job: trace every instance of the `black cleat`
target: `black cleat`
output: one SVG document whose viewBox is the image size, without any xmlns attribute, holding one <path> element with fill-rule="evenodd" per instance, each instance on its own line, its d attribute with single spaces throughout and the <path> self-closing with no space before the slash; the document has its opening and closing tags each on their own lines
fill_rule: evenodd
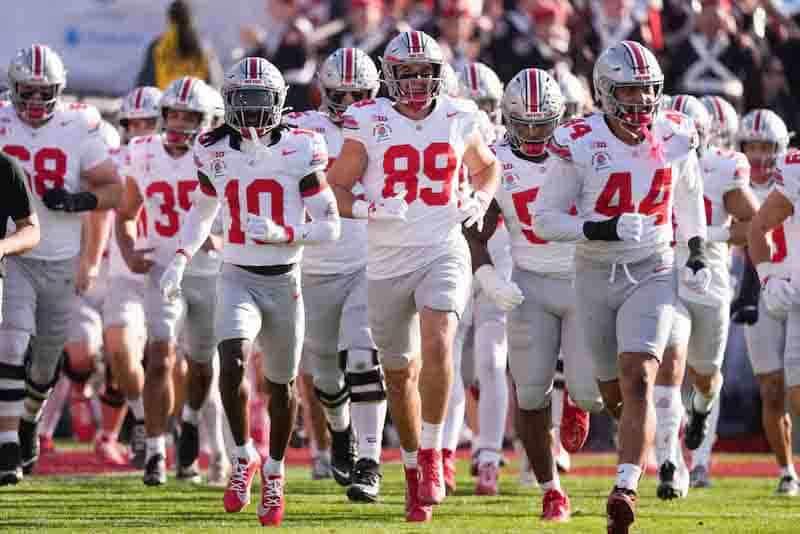
<svg viewBox="0 0 800 534">
<path fill-rule="evenodd" d="M 25 475 L 31 474 L 39 457 L 39 442 L 37 429 L 38 427 L 38 422 L 31 422 L 23 418 L 19 422 L 19 432 L 21 463 L 22 470 Z"/>
<path fill-rule="evenodd" d="M 143 469 L 145 465 L 146 455 L 146 435 L 144 423 L 143 421 L 135 421 L 131 433 L 130 446 L 132 454 L 131 459 L 131 465 L 137 469 Z"/>
<path fill-rule="evenodd" d="M 352 472 L 357 458 L 357 447 L 354 434 L 351 425 L 345 431 L 338 432 L 330 430 L 332 438 L 331 468 L 333 476 L 337 483 L 343 486 L 349 486 L 351 483 Z"/>
<path fill-rule="evenodd" d="M 689 408 L 689 417 L 685 432 L 684 443 L 689 450 L 695 450 L 699 448 L 706 436 L 709 429 L 708 418 L 710 411 L 706 413 L 697 412 L 694 406 L 694 396 L 697 394 L 693 389 L 688 402 Z"/>
<path fill-rule="evenodd" d="M 180 468 L 189 467 L 195 463 L 199 455 L 199 439 L 198 426 L 184 421 L 181 427 L 178 455 L 178 464 Z"/>
<path fill-rule="evenodd" d="M 166 461 L 163 455 L 159 453 L 154 455 L 146 462 L 145 471 L 143 478 L 143 483 L 148 486 L 156 486 L 165 484 L 167 479 L 166 470 Z"/>
<path fill-rule="evenodd" d="M 23 478 L 23 471 L 21 465 L 21 457 L 19 444 L 15 442 L 7 442 L 0 445 L 0 486 L 9 485 L 17 485 Z"/>
<path fill-rule="evenodd" d="M 378 501 L 380 489 L 380 482 L 382 477 L 379 465 L 371 459 L 363 458 L 356 463 L 352 473 L 352 477 L 351 484 L 347 490 L 347 495 L 350 501 L 357 502 L 374 503 Z"/>
<path fill-rule="evenodd" d="M 671 500 L 686 497 L 686 488 L 682 487 L 677 468 L 671 461 L 665 461 L 659 468 L 658 475 L 659 483 L 657 487 L 657 498 L 664 500 Z"/>
</svg>

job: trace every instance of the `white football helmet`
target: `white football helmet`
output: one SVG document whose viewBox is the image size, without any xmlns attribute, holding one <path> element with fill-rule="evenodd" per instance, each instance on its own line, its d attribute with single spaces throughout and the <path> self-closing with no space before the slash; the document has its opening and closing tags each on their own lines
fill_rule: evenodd
<svg viewBox="0 0 800 534">
<path fill-rule="evenodd" d="M 46 45 L 34 44 L 29 47 L 21 49 L 10 63 L 8 70 L 11 98 L 18 114 L 22 119 L 33 122 L 44 122 L 50 119 L 54 114 L 58 100 L 65 86 L 67 72 L 59 55 Z"/>
<path fill-rule="evenodd" d="M 479 109 L 485 111 L 494 124 L 499 124 L 501 119 L 500 105 L 503 95 L 503 85 L 496 73 L 488 66 L 479 62 L 466 64 L 459 73 L 459 79 L 461 90 L 461 96 L 475 102 Z"/>
<path fill-rule="evenodd" d="M 712 119 L 712 123 L 710 137 L 711 144 L 725 148 L 733 148 L 739 127 L 739 117 L 737 112 L 733 105 L 723 98 L 718 96 L 705 96 L 700 99 L 711 115 Z"/>
<path fill-rule="evenodd" d="M 191 145 L 199 132 L 204 129 L 209 127 L 211 118 L 212 103 L 209 97 L 208 87 L 202 79 L 186 76 L 172 81 L 162 95 L 159 105 L 162 121 L 162 127 L 165 133 L 165 140 L 168 145 Z M 171 128 L 167 123 L 167 114 L 169 110 L 178 110 L 199 113 L 201 119 L 199 124 L 196 128 L 182 129 Z"/>
<path fill-rule="evenodd" d="M 670 109 L 677 111 L 686 115 L 692 119 L 699 136 L 699 150 L 702 152 L 707 148 L 709 144 L 712 119 L 705 106 L 694 96 L 683 94 L 673 96 L 671 100 Z"/>
<path fill-rule="evenodd" d="M 349 105 L 345 101 L 347 93 L 351 95 L 353 102 L 374 98 L 377 94 L 380 84 L 378 71 L 372 59 L 364 52 L 356 48 L 340 48 L 331 54 L 322 64 L 317 73 L 317 77 L 321 98 L 321 106 L 335 122 L 341 122 L 343 113 Z"/>
<path fill-rule="evenodd" d="M 382 70 L 389 95 L 396 101 L 419 109 L 423 109 L 431 105 L 440 93 L 442 84 L 442 72 L 444 60 L 442 51 L 435 39 L 421 31 L 407 31 L 396 36 L 387 45 L 382 58 Z M 418 76 L 402 77 L 398 72 L 398 67 L 405 65 L 426 65 L 431 65 L 432 69 L 430 76 Z"/>
<path fill-rule="evenodd" d="M 554 130 L 559 123 L 564 111 L 564 100 L 557 82 L 546 71 L 534 68 L 521 70 L 507 85 L 504 92 L 501 105 L 503 118 L 507 129 L 507 138 L 512 147 L 527 155 L 534 156 L 543 155 Z"/>
<path fill-rule="evenodd" d="M 209 99 L 211 103 L 211 128 L 216 128 L 225 122 L 225 111 L 224 100 L 220 91 L 211 86 L 207 85 L 209 92 Z"/>
<path fill-rule="evenodd" d="M 766 109 L 755 109 L 746 114 L 742 119 L 737 135 L 737 141 L 738 149 L 746 155 L 751 165 L 751 176 L 757 176 L 767 174 L 773 170 L 778 159 L 785 153 L 788 148 L 790 136 L 785 122 L 773 111 Z M 754 154 L 746 149 L 746 144 L 756 142 L 765 143 L 773 146 L 772 150 L 764 154 Z"/>
<path fill-rule="evenodd" d="M 118 115 L 118 119 L 121 126 L 126 129 L 127 120 L 134 119 L 144 119 L 159 118 L 161 115 L 160 102 L 162 97 L 162 93 L 157 87 L 143 86 L 134 89 L 123 98 Z"/>
<path fill-rule="evenodd" d="M 598 58 L 594 66 L 593 77 L 596 98 L 600 103 L 600 107 L 605 114 L 615 118 L 628 126 L 638 129 L 650 125 L 658 109 L 663 88 L 664 78 L 660 65 L 651 51 L 636 41 L 623 41 L 606 49 Z M 623 103 L 616 96 L 616 88 L 631 86 L 652 87 L 655 97 L 651 102 L 636 104 Z"/>
<path fill-rule="evenodd" d="M 248 137 L 253 135 L 262 136 L 280 125 L 288 88 L 279 70 L 267 60 L 259 57 L 246 57 L 234 65 L 226 74 L 222 92 L 225 103 L 225 123 L 243 135 Z"/>
<path fill-rule="evenodd" d="M 448 63 L 446 62 L 442 64 L 442 73 L 441 90 L 440 88 L 441 93 L 454 98 L 458 98 L 462 96 L 458 78 L 453 67 Z"/>
<path fill-rule="evenodd" d="M 591 97 L 587 88 L 581 80 L 566 68 L 562 67 L 563 64 L 559 64 L 553 71 L 553 75 L 557 82 L 564 98 L 565 110 L 562 122 L 578 118 L 588 112 L 591 101 Z"/>
</svg>

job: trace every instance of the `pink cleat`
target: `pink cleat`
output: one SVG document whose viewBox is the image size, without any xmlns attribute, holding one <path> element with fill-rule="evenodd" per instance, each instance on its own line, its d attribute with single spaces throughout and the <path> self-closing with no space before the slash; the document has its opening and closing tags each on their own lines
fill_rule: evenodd
<svg viewBox="0 0 800 534">
<path fill-rule="evenodd" d="M 284 491 L 284 478 L 280 475 L 271 475 L 265 478 L 262 471 L 262 492 L 261 501 L 258 507 L 258 514 L 259 520 L 262 526 L 280 526 L 283 518 L 285 508 Z"/>
<path fill-rule="evenodd" d="M 489 462 L 478 465 L 478 477 L 475 489 L 475 495 L 482 496 L 493 496 L 498 494 L 498 486 L 499 466 L 493 463 Z"/>
<path fill-rule="evenodd" d="M 226 512 L 233 513 L 239 512 L 250 503 L 251 497 L 251 487 L 254 476 L 259 467 L 260 463 L 258 458 L 249 459 L 245 458 L 234 458 L 232 468 L 232 472 L 226 489 L 224 493 L 223 501 Z"/>
<path fill-rule="evenodd" d="M 555 489 L 551 489 L 544 494 L 542 502 L 542 507 L 543 511 L 541 517 L 545 521 L 564 522 L 569 520 L 571 511 L 569 498 L 563 491 Z"/>
<path fill-rule="evenodd" d="M 440 504 L 446 496 L 441 451 L 433 449 L 420 449 L 418 453 L 418 462 L 420 475 L 418 496 L 420 503 L 427 505 L 433 505 Z"/>
<path fill-rule="evenodd" d="M 406 522 L 427 522 L 431 520 L 432 514 L 432 507 L 428 505 L 424 505 L 420 502 L 418 497 L 419 489 L 419 470 L 415 468 L 405 468 L 406 488 L 405 502 L 406 512 Z"/>
<path fill-rule="evenodd" d="M 455 493 L 457 485 L 456 478 L 456 460 L 455 451 L 448 449 L 442 449 L 442 454 L 443 472 L 446 495 L 452 495 Z"/>
</svg>

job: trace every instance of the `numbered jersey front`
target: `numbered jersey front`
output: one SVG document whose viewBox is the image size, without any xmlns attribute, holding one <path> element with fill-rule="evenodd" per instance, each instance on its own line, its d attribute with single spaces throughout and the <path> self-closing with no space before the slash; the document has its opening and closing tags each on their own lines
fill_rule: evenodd
<svg viewBox="0 0 800 534">
<path fill-rule="evenodd" d="M 548 157 L 544 162 L 538 163 L 521 158 L 514 154 L 510 145 L 506 140 L 495 146 L 495 152 L 502 167 L 501 182 L 496 194 L 496 198 L 510 231 L 512 255 L 516 266 L 525 270 L 562 277 L 572 277 L 574 273 L 574 245 L 568 243 L 548 242 L 538 237 L 533 229 L 536 207 L 536 203 L 541 187 L 550 179 L 558 179 L 566 163 L 553 156 Z"/>
<path fill-rule="evenodd" d="M 327 275 L 355 272 L 365 266 L 367 259 L 367 221 L 349 218 L 341 218 L 341 234 L 339 240 L 304 248 L 303 257 L 303 271 L 310 274 Z M 328 169 L 332 166 L 335 160 L 339 156 L 344 139 L 341 128 L 332 122 L 327 114 L 317 111 L 300 112 L 287 115 L 287 123 L 319 134 L 324 138 L 328 153 Z M 352 192 L 358 196 L 363 194 L 363 187 L 359 180 Z"/>
<path fill-rule="evenodd" d="M 327 152 L 323 138 L 314 132 L 300 129 L 283 129 L 277 142 L 273 145 L 246 152 L 240 151 L 243 143 L 239 137 L 227 135 L 216 141 L 201 137 L 195 145 L 195 162 L 201 172 L 210 179 L 214 191 L 203 189 L 203 193 L 216 195 L 222 206 L 224 243 L 223 250 L 223 261 L 230 264 L 253 266 L 284 265 L 301 261 L 303 247 L 297 244 L 271 245 L 258 242 L 246 236 L 245 231 L 249 215 L 269 217 L 277 224 L 297 228 L 304 223 L 306 214 L 300 190 L 300 182 L 307 175 L 322 171 L 327 167 Z"/>
<path fill-rule="evenodd" d="M 794 212 L 791 218 L 778 228 L 772 231 L 773 251 L 772 261 L 776 263 L 784 263 L 786 276 L 790 276 L 793 269 L 796 273 L 800 256 L 800 218 L 800 151 L 793 150 L 788 153 L 778 162 L 776 176 L 775 189 L 782 193 L 793 205 Z M 765 189 L 757 196 L 766 198 Z M 763 198 L 758 199 L 763 203 Z M 785 261 L 788 256 L 790 261 Z"/>
<path fill-rule="evenodd" d="M 603 114 L 597 113 L 568 122 L 556 129 L 550 148 L 553 153 L 572 163 L 570 180 L 577 183 L 578 197 L 577 209 L 580 216 L 589 220 L 600 221 L 627 213 L 639 213 L 645 215 L 657 215 L 656 224 L 662 229 L 644 242 L 607 242 L 591 241 L 580 243 L 575 252 L 596 261 L 625 263 L 641 261 L 659 250 L 667 250 L 673 237 L 672 222 L 673 200 L 680 180 L 686 181 L 680 186 L 702 192 L 696 153 L 697 135 L 694 128 L 685 116 L 671 112 L 658 115 L 650 132 L 651 139 L 636 145 L 628 145 L 619 140 L 610 130 Z"/>
<path fill-rule="evenodd" d="M 181 229 L 186 220 L 192 204 L 192 198 L 199 186 L 196 169 L 192 153 L 188 151 L 180 157 L 172 157 L 165 149 L 163 135 L 154 135 L 132 139 L 129 145 L 129 166 L 127 170 L 136 182 L 144 203 L 147 243 L 149 247 L 155 248 L 153 259 L 159 265 L 166 266 L 170 262 L 179 246 L 179 237 Z M 207 253 L 200 251 L 187 266 L 187 273 L 197 275 L 213 275 L 219 271 L 219 262 L 211 259 Z"/>
<path fill-rule="evenodd" d="M 44 125 L 38 128 L 32 128 L 20 120 L 13 106 L 0 108 L 0 146 L 5 153 L 17 159 L 26 173 L 34 207 L 42 229 L 40 243 L 25 256 L 43 260 L 61 260 L 75 257 L 80 250 L 82 215 L 48 210 L 43 204 L 42 198 L 46 191 L 53 188 L 63 188 L 72 193 L 81 190 L 81 174 L 106 160 L 108 156 L 108 150 L 100 132 L 100 116 L 95 108 L 81 104 L 60 105 L 51 119 Z"/>
</svg>

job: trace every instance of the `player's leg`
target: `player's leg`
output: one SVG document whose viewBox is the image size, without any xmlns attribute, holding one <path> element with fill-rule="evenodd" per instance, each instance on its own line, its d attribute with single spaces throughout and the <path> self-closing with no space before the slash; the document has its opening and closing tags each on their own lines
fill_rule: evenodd
<svg viewBox="0 0 800 534">
<path fill-rule="evenodd" d="M 19 258 L 32 275 L 38 296 L 36 312 L 36 334 L 31 343 L 30 358 L 26 367 L 26 395 L 23 414 L 19 426 L 23 470 L 29 472 L 33 467 L 38 456 L 38 446 L 37 427 L 43 405 L 57 380 L 62 359 L 63 348 L 68 334 L 70 318 L 74 308 L 75 291 L 74 280 L 77 262 L 73 259 L 58 261 L 42 261 L 25 258 Z"/>
<path fill-rule="evenodd" d="M 234 444 L 231 456 L 232 470 L 223 498 L 225 512 L 239 512 L 250 503 L 252 481 L 261 463 L 261 459 L 250 438 L 249 411 L 250 388 L 245 379 L 245 374 L 253 349 L 253 341 L 261 327 L 261 313 L 250 291 L 251 286 L 257 284 L 261 277 L 232 265 L 223 265 L 217 284 L 217 304 L 215 316 L 215 330 L 220 342 L 218 346 L 220 359 L 219 390 Z M 251 385 L 254 391 L 258 387 L 255 383 Z"/>
<path fill-rule="evenodd" d="M 508 405 L 508 384 L 506 376 L 508 357 L 508 343 L 506 333 L 506 313 L 500 309 L 481 291 L 476 298 L 475 321 L 475 353 L 476 373 L 479 378 L 481 391 L 478 405 L 480 425 L 480 432 L 477 440 L 478 458 L 478 478 L 475 490 L 477 495 L 495 495 L 497 491 L 497 484 Z"/>
<path fill-rule="evenodd" d="M 347 381 L 350 391 L 352 425 L 358 440 L 358 459 L 353 470 L 351 485 L 347 493 L 350 500 L 360 502 L 377 502 L 380 489 L 380 462 L 384 426 L 387 410 L 387 400 L 384 373 L 378 359 L 378 354 L 368 324 L 366 271 L 362 270 L 349 276 L 347 295 L 341 313 L 339 338 L 340 356 L 344 359 Z"/>
<path fill-rule="evenodd" d="M 182 284 L 182 290 L 187 306 L 185 323 L 187 330 L 189 350 L 187 355 L 188 373 L 187 378 L 186 401 L 183 407 L 181 417 L 181 431 L 178 456 L 179 463 L 176 474 L 178 479 L 196 483 L 201 481 L 197 461 L 200 449 L 199 426 L 202 408 L 208 396 L 213 374 L 212 361 L 216 354 L 214 323 L 216 302 L 216 277 L 200 276 L 186 276 Z"/>
<path fill-rule="evenodd" d="M 86 384 L 95 371 L 99 353 L 102 347 L 102 320 L 100 314 L 95 308 L 88 295 L 82 295 L 72 299 L 74 306 L 71 316 L 67 342 L 64 347 L 63 362 L 63 372 L 71 382 L 70 411 L 73 435 L 76 440 L 88 442 L 95 437 L 95 422 L 92 417 L 90 402 L 91 391 Z"/>
<path fill-rule="evenodd" d="M 298 384 L 303 420 L 308 422 L 309 439 L 312 464 L 311 469 L 311 476 L 313 480 L 319 480 L 332 478 L 330 449 L 331 443 L 325 412 L 315 390 L 314 381 L 313 356 L 304 350 L 301 359 L 298 380 Z M 306 325 L 308 330 L 308 317 Z"/>
<path fill-rule="evenodd" d="M 2 305 L 3 322 L 0 328 L 0 485 L 17 484 L 23 477 L 18 429 L 25 396 L 25 360 L 29 350 L 31 337 L 35 329 L 36 294 L 32 277 L 18 257 L 5 258 L 6 268 Z"/>
<path fill-rule="evenodd" d="M 166 300 L 159 289 L 159 280 L 164 268 L 156 265 L 150 270 L 145 299 L 147 314 L 148 343 L 146 348 L 147 356 L 143 394 L 145 414 L 146 450 L 145 470 L 143 481 L 146 485 L 160 485 L 166 483 L 166 439 L 169 428 L 169 419 L 174 410 L 175 400 L 173 373 L 177 358 L 177 327 L 186 302 L 181 298 Z"/>
<path fill-rule="evenodd" d="M 786 315 L 773 315 L 767 309 L 760 297 L 758 312 L 759 317 L 756 323 L 745 328 L 745 338 L 752 368 L 758 382 L 762 404 L 762 423 L 766 436 L 781 472 L 781 476 L 776 491 L 778 495 L 794 496 L 800 493 L 797 474 L 794 467 L 792 452 L 792 425 L 791 418 L 786 408 L 786 392 L 784 376 L 784 358 L 786 351 Z"/>
<path fill-rule="evenodd" d="M 264 277 L 260 286 L 254 291 L 255 299 L 262 312 L 262 324 L 260 333 L 261 345 L 270 348 L 263 361 L 263 369 L 269 394 L 270 438 L 269 454 L 262 467 L 262 497 L 258 512 L 262 526 L 279 526 L 283 518 L 285 503 L 284 495 L 285 475 L 284 457 L 295 424 L 298 406 L 294 381 L 298 372 L 305 330 L 305 312 L 298 268 L 283 275 Z"/>
<path fill-rule="evenodd" d="M 348 289 L 349 277 L 340 275 L 316 275 L 304 274 L 303 279 L 303 298 L 306 303 L 306 332 L 304 344 L 305 351 L 309 354 L 313 369 L 315 393 L 322 407 L 331 436 L 331 468 L 334 479 L 342 486 L 348 486 L 351 482 L 352 471 L 357 458 L 356 439 L 351 422 L 350 399 L 350 391 L 346 380 L 344 355 L 339 355 L 339 341 L 343 308 Z"/>
<path fill-rule="evenodd" d="M 213 373 L 208 396 L 202 410 L 202 417 L 207 434 L 207 441 L 210 455 L 207 476 L 208 485 L 214 487 L 224 487 L 228 479 L 230 468 L 229 456 L 226 445 L 226 428 L 227 424 L 223 410 L 221 397 L 219 391 L 219 357 L 215 356 L 212 360 L 212 369 Z M 227 429 L 228 436 L 231 433 Z"/>
<path fill-rule="evenodd" d="M 420 362 L 417 352 L 419 348 L 419 321 L 412 294 L 418 282 L 419 272 L 387 279 L 368 280 L 368 311 L 369 323 L 386 377 L 388 399 L 393 421 L 399 436 L 406 483 L 405 508 L 407 521 L 416 522 L 430 520 L 432 508 L 419 502 L 418 495 L 419 480 L 418 455 L 421 420 L 420 406 L 419 377 Z"/>
<path fill-rule="evenodd" d="M 546 520 L 563 521 L 569 517 L 569 501 L 561 486 L 553 455 L 551 405 L 554 374 L 562 340 L 561 319 L 555 312 L 563 307 L 557 301 L 567 296 L 562 293 L 569 290 L 570 281 L 549 279 L 527 271 L 515 270 L 512 277 L 525 296 L 524 302 L 509 313 L 508 341 L 510 367 L 515 384 L 518 408 L 517 431 L 537 480 L 544 492 L 542 518 Z"/>
<path fill-rule="evenodd" d="M 421 426 L 419 460 L 420 474 L 419 499 L 424 503 L 433 505 L 441 502 L 445 496 L 445 492 L 441 454 L 443 421 L 446 414 L 449 394 L 452 384 L 452 349 L 459 316 L 465 307 L 471 285 L 466 275 L 470 267 L 468 256 L 465 250 L 456 249 L 436 260 L 427 268 L 414 291 L 414 298 L 419 314 L 422 363 L 419 376 L 419 384 L 421 407 Z"/>
<path fill-rule="evenodd" d="M 681 390 L 686 368 L 686 361 L 689 342 L 693 327 L 692 318 L 689 311 L 680 298 L 676 303 L 669 341 L 657 373 L 653 396 L 655 404 L 656 418 L 655 448 L 659 483 L 657 489 L 657 496 L 662 499 L 682 498 L 687 495 L 689 482 L 687 470 L 684 463 L 679 435 L 684 412 Z"/>
</svg>

